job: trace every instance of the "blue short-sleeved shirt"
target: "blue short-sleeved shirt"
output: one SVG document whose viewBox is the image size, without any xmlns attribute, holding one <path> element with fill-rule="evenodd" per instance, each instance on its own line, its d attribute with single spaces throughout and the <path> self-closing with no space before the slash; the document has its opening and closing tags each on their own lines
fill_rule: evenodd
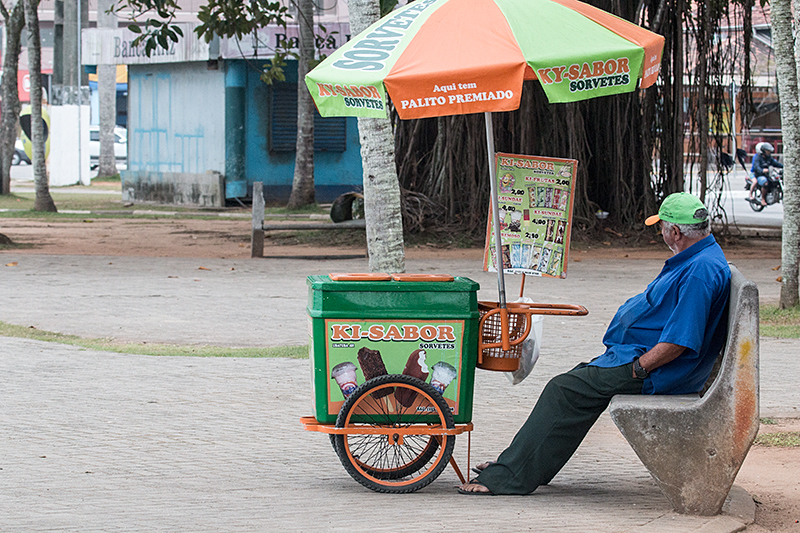
<svg viewBox="0 0 800 533">
<path fill-rule="evenodd" d="M 723 253 L 713 236 L 709 236 L 667 260 L 659 276 L 640 294 L 630 299 L 619 308 L 603 339 L 607 351 L 588 364 L 601 367 L 614 367 L 628 364 L 662 341 L 686 347 L 685 351 L 674 360 L 652 371 L 643 383 L 642 394 L 683 394 L 699 392 L 710 374 L 713 364 L 723 345 L 727 319 L 726 312 L 730 289 L 730 269 Z"/>
</svg>

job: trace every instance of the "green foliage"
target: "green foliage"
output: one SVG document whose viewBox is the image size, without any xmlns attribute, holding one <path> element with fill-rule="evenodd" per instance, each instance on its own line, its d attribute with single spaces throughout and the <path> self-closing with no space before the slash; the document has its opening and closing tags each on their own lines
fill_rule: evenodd
<svg viewBox="0 0 800 533">
<path fill-rule="evenodd" d="M 207 0 L 206 4 L 201 6 L 198 15 L 201 24 L 195 30 L 197 34 L 209 42 L 214 35 L 221 37 L 235 37 L 240 40 L 257 29 L 272 24 L 276 24 L 285 28 L 288 15 L 288 8 L 283 6 L 278 2 L 271 2 L 267 0 L 251 0 L 247 2 L 236 2 L 221 0 Z"/>
<path fill-rule="evenodd" d="M 269 85 L 276 81 L 285 81 L 285 76 L 283 68 L 286 64 L 283 56 L 276 55 L 276 56 L 269 60 L 267 64 L 263 65 L 262 73 L 260 77 L 261 80 Z"/>
<path fill-rule="evenodd" d="M 390 13 L 398 5 L 398 0 L 380 0 L 380 16 L 382 17 Z"/>
<path fill-rule="evenodd" d="M 759 423 L 766 425 L 776 425 L 777 423 L 776 419 L 770 418 L 761 418 Z"/>
<path fill-rule="evenodd" d="M 289 16 L 287 7 L 268 0 L 251 0 L 247 2 L 220 0 L 207 0 L 205 4 L 200 6 L 198 16 L 200 23 L 194 30 L 198 36 L 210 42 L 214 36 L 240 39 L 258 29 L 273 24 L 285 27 Z M 125 11 L 131 11 L 128 19 L 141 25 L 132 24 L 127 27 L 131 32 L 139 34 L 133 42 L 134 47 L 144 43 L 144 51 L 148 58 L 157 47 L 168 49 L 172 43 L 176 43 L 183 34 L 182 30 L 175 22 L 176 12 L 181 9 L 177 0 L 119 0 L 109 11 L 118 15 Z M 288 50 L 276 50 L 277 55 L 285 56 Z"/>
<path fill-rule="evenodd" d="M 755 444 L 767 447 L 800 447 L 800 432 L 779 432 L 775 433 L 759 434 L 755 441 Z"/>
<path fill-rule="evenodd" d="M 0 322 L 0 336 L 22 338 L 66 344 L 93 350 L 131 354 L 162 356 L 232 357 L 265 358 L 269 357 L 273 358 L 277 357 L 301 359 L 308 356 L 308 346 L 255 347 L 243 348 L 234 348 L 214 346 L 193 346 L 141 343 L 122 343 L 108 339 L 84 338 L 73 335 L 68 335 Z"/>
<path fill-rule="evenodd" d="M 760 308 L 760 331 L 761 335 L 766 336 L 784 338 L 800 338 L 800 306 L 787 309 L 781 309 L 777 306 L 769 305 L 765 305 Z"/>
</svg>

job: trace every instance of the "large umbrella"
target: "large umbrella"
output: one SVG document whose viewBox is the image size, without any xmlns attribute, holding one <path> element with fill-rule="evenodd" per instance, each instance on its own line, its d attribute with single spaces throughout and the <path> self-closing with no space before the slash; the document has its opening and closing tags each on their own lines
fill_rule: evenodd
<svg viewBox="0 0 800 533">
<path fill-rule="evenodd" d="M 658 75 L 664 38 L 597 8 L 575 0 L 416 0 L 382 18 L 328 57 L 306 76 L 306 83 L 322 116 L 352 116 L 386 118 L 387 92 L 401 119 L 410 119 L 483 112 L 485 116 L 495 235 L 500 236 L 497 186 L 493 161 L 494 147 L 491 112 L 515 110 L 519 107 L 523 79 L 538 79 L 550 103 L 570 102 L 627 92 L 653 85 Z M 506 306 L 500 238 L 495 240 L 501 308 Z"/>
</svg>

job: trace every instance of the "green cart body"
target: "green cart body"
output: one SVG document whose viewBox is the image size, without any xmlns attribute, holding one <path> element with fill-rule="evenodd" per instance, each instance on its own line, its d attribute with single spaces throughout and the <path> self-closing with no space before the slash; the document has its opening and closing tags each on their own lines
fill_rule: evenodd
<svg viewBox="0 0 800 533">
<path fill-rule="evenodd" d="M 309 341 L 315 418 L 319 424 L 333 424 L 348 394 L 357 386 L 381 374 L 406 374 L 419 378 L 440 390 L 452 413 L 455 424 L 467 424 L 472 418 L 474 379 L 478 350 L 480 313 L 477 299 L 478 283 L 464 277 L 456 277 L 449 281 L 417 281 L 398 281 L 388 276 L 383 280 L 334 280 L 325 275 L 307 277 L 308 288 Z M 338 373 L 343 368 L 347 377 Z"/>
</svg>

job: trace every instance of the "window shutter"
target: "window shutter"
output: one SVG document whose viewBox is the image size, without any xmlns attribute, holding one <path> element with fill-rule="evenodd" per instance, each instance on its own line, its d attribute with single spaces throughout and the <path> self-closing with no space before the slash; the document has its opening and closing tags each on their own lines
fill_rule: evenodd
<svg viewBox="0 0 800 533">
<path fill-rule="evenodd" d="M 294 152 L 296 148 L 297 132 L 297 85 L 289 83 L 276 83 L 270 87 L 270 128 L 269 149 L 273 152 Z M 346 117 L 334 117 L 324 118 L 314 109 L 314 124 L 315 132 L 314 147 L 315 151 L 345 152 L 346 148 Z"/>
</svg>

